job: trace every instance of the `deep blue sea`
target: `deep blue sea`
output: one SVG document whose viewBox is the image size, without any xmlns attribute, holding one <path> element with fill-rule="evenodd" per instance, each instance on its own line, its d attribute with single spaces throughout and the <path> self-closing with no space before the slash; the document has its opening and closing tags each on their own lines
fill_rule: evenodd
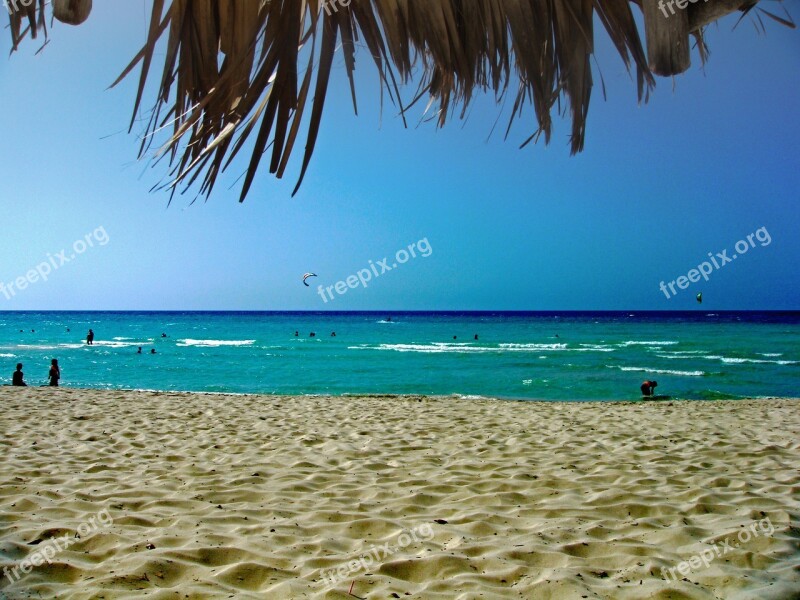
<svg viewBox="0 0 800 600">
<path fill-rule="evenodd" d="M 0 312 L 0 383 L 9 384 L 16 362 L 22 362 L 28 385 L 44 385 L 51 357 L 60 360 L 63 385 L 76 387 L 284 394 L 451 394 L 549 400 L 639 399 L 642 380 L 657 379 L 657 393 L 680 398 L 701 399 L 800 395 L 800 312 L 698 312 L 445 313 L 441 312 L 394 313 L 194 312 Z M 89 328 L 96 332 L 93 346 L 84 343 Z"/>
</svg>

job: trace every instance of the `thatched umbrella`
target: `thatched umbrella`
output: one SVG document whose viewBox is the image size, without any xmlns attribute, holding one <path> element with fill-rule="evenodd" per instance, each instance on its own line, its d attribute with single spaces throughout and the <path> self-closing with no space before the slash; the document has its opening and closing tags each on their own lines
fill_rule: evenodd
<svg viewBox="0 0 800 600">
<path fill-rule="evenodd" d="M 52 0 L 54 18 L 64 23 L 72 25 L 79 25 L 87 20 L 92 9 L 92 0 Z"/>
<path fill-rule="evenodd" d="M 166 127 L 173 132 L 158 153 L 170 160 L 173 188 L 200 182 L 200 193 L 210 194 L 219 175 L 250 139 L 254 145 L 239 199 L 244 200 L 268 148 L 270 172 L 282 178 L 308 108 L 308 132 L 298 188 L 304 177 L 317 139 L 336 49 L 340 42 L 355 107 L 354 75 L 357 43 L 365 45 L 390 99 L 400 107 L 400 115 L 426 95 L 440 126 L 457 109 L 462 118 L 476 90 L 493 92 L 498 101 L 510 94 L 514 99 L 510 121 L 519 118 L 526 103 L 533 104 L 538 128 L 523 145 L 542 135 L 550 141 L 553 108 L 566 99 L 572 122 L 571 151 L 582 150 L 591 89 L 595 13 L 629 69 L 635 66 L 639 100 L 646 99 L 657 75 L 673 75 L 689 67 L 689 35 L 693 35 L 704 59 L 703 26 L 733 11 L 749 12 L 757 0 L 662 0 L 632 0 L 643 8 L 648 44 L 646 56 L 629 0 L 325 0 L 154 0 L 147 41 L 115 84 L 141 64 L 141 73 L 133 116 L 138 112 L 158 41 L 168 32 L 159 92 L 139 155 L 146 155 L 157 132 Z M 92 0 L 53 0 L 58 18 L 78 23 L 88 15 Z M 35 33 L 36 6 L 33 0 L 24 13 L 11 13 L 14 47 L 19 42 L 22 17 L 27 17 Z M 411 102 L 403 104 L 399 88 L 414 77 L 420 84 Z M 791 21 L 759 9 L 762 13 L 792 27 Z M 39 0 L 40 22 L 44 2 Z"/>
</svg>

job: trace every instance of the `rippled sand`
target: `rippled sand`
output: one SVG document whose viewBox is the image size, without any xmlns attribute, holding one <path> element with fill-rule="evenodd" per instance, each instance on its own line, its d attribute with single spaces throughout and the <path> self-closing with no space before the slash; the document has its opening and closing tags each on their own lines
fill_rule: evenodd
<svg viewBox="0 0 800 600">
<path fill-rule="evenodd" d="M 270 598 L 571 599 L 575 598 L 672 599 L 800 599 L 800 400 L 767 400 L 726 402 L 543 403 L 408 397 L 329 398 L 235 396 L 3 387 L 0 391 L 0 523 L 0 598 Z"/>
</svg>

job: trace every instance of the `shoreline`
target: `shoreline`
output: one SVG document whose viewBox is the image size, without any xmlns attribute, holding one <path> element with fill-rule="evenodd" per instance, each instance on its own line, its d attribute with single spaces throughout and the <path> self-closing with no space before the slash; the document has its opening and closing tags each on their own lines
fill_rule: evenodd
<svg viewBox="0 0 800 600">
<path fill-rule="evenodd" d="M 90 390 L 61 387 L 43 392 L 38 388 L 0 389 L 0 523 L 0 592 L 9 598 L 83 598 L 199 597 L 352 599 L 347 590 L 362 598 L 404 597 L 443 600 L 458 597 L 592 598 L 783 599 L 799 593 L 800 487 L 800 398 L 737 401 L 595 402 L 476 400 L 431 396 L 272 396 Z"/>
<path fill-rule="evenodd" d="M 15 387 L 10 384 L 1 384 L 0 390 L 49 389 L 98 392 L 147 393 L 208 396 L 257 397 L 276 399 L 305 398 L 350 399 L 354 398 L 389 399 L 424 399 L 429 400 L 444 399 L 510 402 L 542 404 L 659 404 L 673 402 L 738 402 L 772 400 L 782 400 L 795 401 L 800 400 L 800 396 L 745 396 L 738 398 L 687 398 L 683 397 L 651 398 L 640 397 L 629 399 L 555 399 L 508 397 L 497 395 L 463 394 L 387 393 L 368 393 L 346 392 L 339 394 L 309 393 L 303 394 L 273 394 L 254 392 L 231 392 L 174 390 L 139 388 L 109 388 L 75 387 L 64 385 L 53 388 L 46 384 Z"/>
</svg>

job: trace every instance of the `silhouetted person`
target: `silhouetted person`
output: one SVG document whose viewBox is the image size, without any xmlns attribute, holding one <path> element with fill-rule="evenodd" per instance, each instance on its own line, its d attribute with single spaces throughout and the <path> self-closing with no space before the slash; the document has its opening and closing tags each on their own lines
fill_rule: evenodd
<svg viewBox="0 0 800 600">
<path fill-rule="evenodd" d="M 93 329 L 89 329 L 87 336 L 87 345 L 93 345 L 94 335 Z"/>
<path fill-rule="evenodd" d="M 310 337 L 314 337 L 316 336 L 315 332 L 311 332 L 310 335 Z"/>
<path fill-rule="evenodd" d="M 152 349 L 151 350 L 151 354 L 156 354 L 156 349 L 154 348 Z"/>
<path fill-rule="evenodd" d="M 656 381 L 648 381 L 643 382 L 640 388 L 643 396 L 649 397 L 654 395 L 654 388 L 658 385 Z"/>
<path fill-rule="evenodd" d="M 16 365 L 16 370 L 12 376 L 12 386 L 28 386 L 24 381 L 24 375 L 22 371 L 23 365 L 21 362 Z"/>
<path fill-rule="evenodd" d="M 336 332 L 332 332 L 331 335 L 331 337 L 336 337 Z"/>
<path fill-rule="evenodd" d="M 296 330 L 294 336 L 297 337 L 299 337 L 299 332 L 297 331 Z"/>
<path fill-rule="evenodd" d="M 474 340 L 476 340 L 476 342 L 479 338 L 478 334 L 475 334 L 474 336 Z"/>
<path fill-rule="evenodd" d="M 166 338 L 168 337 L 166 333 L 162 333 L 161 336 L 162 338 Z"/>
<path fill-rule="evenodd" d="M 60 370 L 57 359 L 51 359 L 51 366 L 49 372 L 49 385 L 55 387 L 59 386 Z"/>
<path fill-rule="evenodd" d="M 137 354 L 142 354 L 142 347 L 138 347 Z"/>
</svg>

